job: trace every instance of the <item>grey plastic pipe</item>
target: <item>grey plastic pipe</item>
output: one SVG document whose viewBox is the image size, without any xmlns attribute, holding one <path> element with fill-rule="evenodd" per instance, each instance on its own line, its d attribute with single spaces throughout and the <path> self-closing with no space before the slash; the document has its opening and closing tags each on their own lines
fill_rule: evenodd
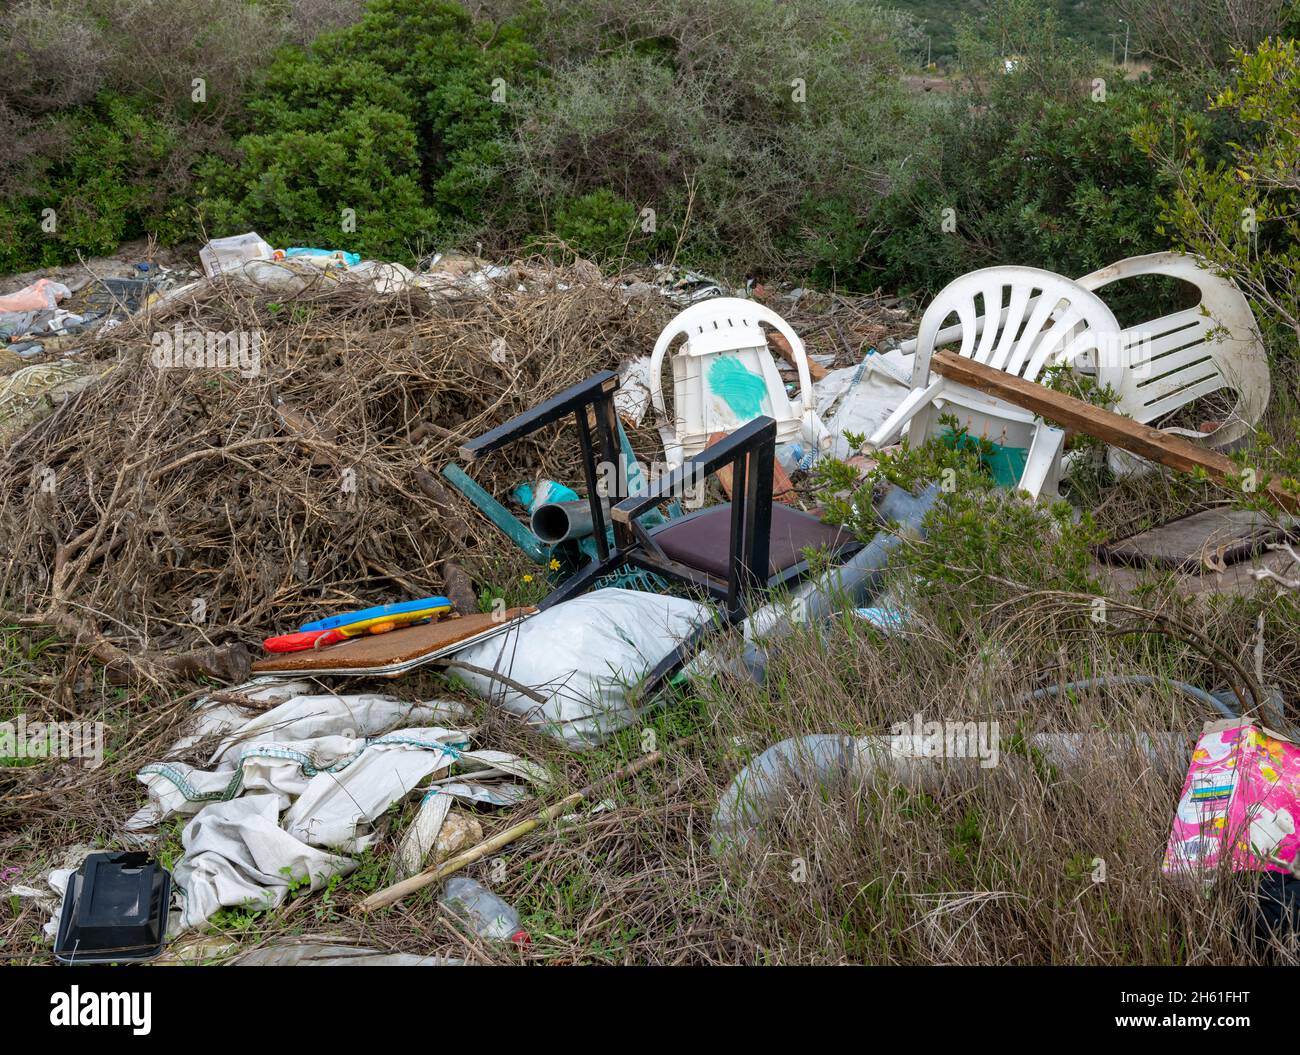
<svg viewBox="0 0 1300 1055">
<path fill-rule="evenodd" d="M 586 498 L 572 501 L 548 503 L 537 506 L 531 515 L 530 526 L 533 533 L 543 543 L 553 545 L 567 540 L 581 538 L 592 535 L 594 530 L 590 503 Z M 609 513 L 609 504 L 606 500 L 603 504 L 607 525 Z"/>
<path fill-rule="evenodd" d="M 968 773 L 980 767 L 979 757 L 944 759 L 941 767 L 932 759 L 896 751 L 894 737 L 882 735 L 857 738 L 835 734 L 814 734 L 780 741 L 755 758 L 736 776 L 721 797 L 712 820 L 712 843 L 715 854 L 749 842 L 765 819 L 778 815 L 789 804 L 791 789 L 823 787 L 849 781 L 865 783 L 883 774 L 895 783 L 934 790 L 942 774 L 955 766 Z M 1029 745 L 1049 763 L 1066 770 L 1083 758 L 1105 749 L 1126 751 L 1138 747 L 1162 773 L 1179 774 L 1185 771 L 1191 748 L 1187 735 L 1168 731 L 1144 736 L 1098 733 L 1043 733 L 1029 738 Z M 1003 764 L 1028 765 L 1024 752 L 1003 759 Z"/>
<path fill-rule="evenodd" d="M 904 543 L 903 532 L 923 537 L 923 520 L 938 499 L 939 487 L 935 483 L 915 497 L 901 487 L 890 486 L 876 508 L 885 522 L 896 522 L 904 532 L 882 530 L 849 561 L 801 584 L 790 595 L 755 611 L 743 624 L 746 644 L 742 660 L 745 670 L 760 685 L 765 682 L 767 665 L 766 645 L 791 633 L 796 624 L 825 621 L 843 606 L 858 607 L 880 590 L 884 572 L 892 553 Z"/>
</svg>

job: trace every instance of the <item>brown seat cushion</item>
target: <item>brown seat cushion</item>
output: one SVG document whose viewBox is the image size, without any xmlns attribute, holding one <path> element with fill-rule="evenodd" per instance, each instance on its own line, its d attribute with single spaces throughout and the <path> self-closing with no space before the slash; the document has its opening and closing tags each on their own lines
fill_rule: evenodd
<svg viewBox="0 0 1300 1055">
<path fill-rule="evenodd" d="M 693 569 L 724 579 L 728 577 L 731 504 L 722 504 L 673 520 L 651 532 L 652 538 L 670 558 Z M 772 508 L 770 553 L 768 577 L 773 577 L 801 562 L 804 548 L 839 550 L 854 541 L 843 529 L 825 524 L 809 514 L 775 503 Z"/>
</svg>

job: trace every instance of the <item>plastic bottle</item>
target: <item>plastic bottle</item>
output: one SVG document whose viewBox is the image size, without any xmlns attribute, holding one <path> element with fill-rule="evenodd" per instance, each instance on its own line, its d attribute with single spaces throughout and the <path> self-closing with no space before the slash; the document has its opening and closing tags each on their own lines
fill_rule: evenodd
<svg viewBox="0 0 1300 1055">
<path fill-rule="evenodd" d="M 452 913 L 467 924 L 476 935 L 490 940 L 503 941 L 508 940 L 518 945 L 526 945 L 530 939 L 526 931 L 522 929 L 517 911 L 477 881 L 469 878 L 455 877 L 447 881 L 441 902 Z"/>
</svg>

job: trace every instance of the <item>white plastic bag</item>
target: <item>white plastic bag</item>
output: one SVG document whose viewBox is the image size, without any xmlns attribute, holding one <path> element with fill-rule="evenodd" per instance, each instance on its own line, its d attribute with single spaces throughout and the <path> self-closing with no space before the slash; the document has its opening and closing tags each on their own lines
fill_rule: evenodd
<svg viewBox="0 0 1300 1055">
<path fill-rule="evenodd" d="M 545 696 L 542 704 L 496 681 L 458 667 L 454 672 L 475 691 L 575 747 L 590 746 L 637 720 L 637 713 L 627 702 L 626 691 L 712 615 L 706 606 L 677 597 L 613 588 L 595 591 L 554 606 L 522 622 L 517 629 L 459 651 L 455 658 L 471 665 L 497 671 Z"/>
<path fill-rule="evenodd" d="M 211 240 L 200 249 L 200 259 L 206 275 L 211 278 L 238 267 L 249 261 L 261 259 L 270 259 L 273 255 L 273 248 L 255 232 L 248 232 L 244 234 Z"/>
</svg>

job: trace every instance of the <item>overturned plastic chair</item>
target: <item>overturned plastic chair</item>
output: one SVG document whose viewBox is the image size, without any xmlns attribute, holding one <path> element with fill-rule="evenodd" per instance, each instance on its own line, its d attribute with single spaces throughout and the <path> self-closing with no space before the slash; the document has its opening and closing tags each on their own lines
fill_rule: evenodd
<svg viewBox="0 0 1300 1055">
<path fill-rule="evenodd" d="M 665 435 L 666 461 L 674 468 L 704 450 L 711 434 L 728 433 L 763 415 L 777 422 L 777 443 L 803 440 L 816 448 L 830 439 L 815 410 L 816 401 L 803 342 L 783 318 L 761 304 L 739 298 L 713 298 L 694 305 L 677 315 L 660 334 L 652 354 L 650 374 L 651 403 L 663 420 L 671 422 L 671 436 Z M 781 333 L 790 345 L 799 379 L 799 394 L 791 400 L 767 344 L 763 323 Z M 662 387 L 662 362 L 671 345 L 681 335 L 687 339 L 672 356 L 674 387 L 673 414 L 668 413 Z"/>
<path fill-rule="evenodd" d="M 874 450 L 895 441 L 907 426 L 909 441 L 914 447 L 941 430 L 940 416 L 953 414 L 970 435 L 991 440 L 1006 449 L 1025 452 L 1016 487 L 1034 497 L 1055 495 L 1059 481 L 1064 432 L 1037 419 L 1033 414 L 930 373 L 933 350 L 960 339 L 959 355 L 1029 381 L 1038 381 L 1049 367 L 1065 365 L 1092 373 L 1098 384 L 1118 389 L 1124 371 L 1118 356 L 1120 328 L 1112 312 L 1096 295 L 1066 277 L 1035 268 L 1006 266 L 984 269 L 962 276 L 943 289 L 924 312 L 915 344 L 911 393 L 866 442 Z M 958 324 L 942 326 L 954 314 Z"/>
<path fill-rule="evenodd" d="M 1198 305 L 1128 327 L 1121 332 L 1121 350 L 1126 368 L 1117 386 L 1117 412 L 1214 448 L 1228 447 L 1244 438 L 1262 416 L 1270 397 L 1270 376 L 1267 355 L 1248 301 L 1233 283 L 1198 264 L 1195 258 L 1178 253 L 1164 252 L 1124 259 L 1076 280 L 1092 292 L 1137 276 L 1155 275 L 1178 279 L 1195 287 L 1201 296 Z M 1160 420 L 1198 399 L 1224 389 L 1236 392 L 1236 405 L 1212 432 L 1160 425 Z"/>
</svg>

